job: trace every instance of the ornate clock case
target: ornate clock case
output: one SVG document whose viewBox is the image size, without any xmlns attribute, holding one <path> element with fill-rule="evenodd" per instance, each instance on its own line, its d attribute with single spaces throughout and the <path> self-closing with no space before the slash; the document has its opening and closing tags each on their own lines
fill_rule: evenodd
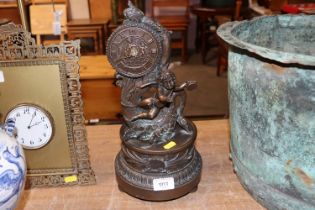
<svg viewBox="0 0 315 210">
<path fill-rule="evenodd" d="M 17 138 L 24 147 L 27 164 L 27 186 L 49 186 L 83 184 L 95 184 L 95 177 L 90 165 L 81 97 L 79 77 L 79 41 L 64 42 L 58 45 L 44 46 L 37 46 L 30 33 L 20 27 L 13 24 L 0 26 L 0 72 L 1 76 L 0 89 L 0 106 L 1 120 L 5 121 L 6 117 L 16 119 Z"/>
<path fill-rule="evenodd" d="M 109 60 L 117 72 L 116 84 L 122 88 L 121 102 L 124 120 L 120 133 L 122 143 L 121 150 L 117 156 L 115 162 L 116 179 L 121 190 L 141 199 L 154 201 L 169 200 L 182 196 L 197 189 L 200 178 L 202 163 L 201 158 L 194 146 L 197 131 L 193 123 L 182 116 L 186 97 L 185 89 L 191 89 L 197 85 L 193 80 L 177 85 L 175 76 L 170 70 L 170 33 L 161 26 L 148 18 L 129 1 L 129 7 L 124 11 L 125 21 L 112 34 L 108 40 L 107 53 Z"/>
</svg>

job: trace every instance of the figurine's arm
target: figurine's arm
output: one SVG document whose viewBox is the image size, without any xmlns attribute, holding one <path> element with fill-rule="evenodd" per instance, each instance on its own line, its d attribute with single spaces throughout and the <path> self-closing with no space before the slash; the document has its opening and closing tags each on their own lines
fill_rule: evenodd
<svg viewBox="0 0 315 210">
<path fill-rule="evenodd" d="M 174 89 L 174 93 L 175 92 L 183 91 L 186 87 L 189 89 L 193 89 L 197 84 L 197 82 L 195 81 L 187 81 L 183 83 L 179 86 Z"/>
<path fill-rule="evenodd" d="M 148 82 L 150 83 L 146 83 L 140 86 L 139 88 L 143 89 L 144 88 L 151 85 L 157 84 L 157 82 Z"/>
<path fill-rule="evenodd" d="M 159 94 L 158 97 L 159 97 L 159 101 L 162 103 L 172 102 L 171 99 L 172 98 L 164 95 Z"/>
<path fill-rule="evenodd" d="M 173 90 L 168 90 L 161 88 L 159 88 L 158 93 L 158 97 L 159 101 L 161 104 L 172 103 L 174 100 L 174 98 L 176 94 L 173 94 Z"/>
<path fill-rule="evenodd" d="M 174 61 L 176 62 L 172 62 L 168 65 L 167 69 L 170 70 L 171 70 L 178 66 L 181 66 L 182 63 L 179 61 Z"/>
</svg>

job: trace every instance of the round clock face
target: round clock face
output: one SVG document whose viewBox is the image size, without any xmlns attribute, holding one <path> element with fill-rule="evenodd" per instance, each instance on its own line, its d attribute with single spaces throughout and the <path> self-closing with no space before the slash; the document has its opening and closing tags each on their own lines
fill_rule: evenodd
<svg viewBox="0 0 315 210">
<path fill-rule="evenodd" d="M 142 76 L 147 73 L 154 69 L 160 57 L 161 49 L 161 44 L 149 30 L 140 27 L 134 26 L 129 26 L 127 27 L 121 27 L 116 30 L 111 36 L 108 42 L 108 56 L 109 60 L 116 70 L 120 73 L 127 76 L 132 77 L 137 77 Z"/>
<path fill-rule="evenodd" d="M 17 129 L 17 141 L 26 149 L 37 149 L 42 147 L 46 145 L 51 139 L 53 135 L 53 124 L 52 119 L 49 113 L 40 107 L 35 105 L 29 104 L 25 104 L 23 105 L 19 105 L 13 108 L 6 116 L 6 120 L 10 118 L 15 121 L 15 126 Z"/>
</svg>

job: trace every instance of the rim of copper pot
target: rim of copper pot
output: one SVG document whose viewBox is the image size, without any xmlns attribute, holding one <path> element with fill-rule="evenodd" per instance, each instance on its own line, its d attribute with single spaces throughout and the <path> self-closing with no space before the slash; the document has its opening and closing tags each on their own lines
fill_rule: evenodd
<svg viewBox="0 0 315 210">
<path fill-rule="evenodd" d="M 258 55 L 264 58 L 286 64 L 299 64 L 309 66 L 315 66 L 315 56 L 305 54 L 288 52 L 272 49 L 257 45 L 252 44 L 244 41 L 239 38 L 234 34 L 237 27 L 243 24 L 249 24 L 260 20 L 266 18 L 278 18 L 278 22 L 284 21 L 286 19 L 294 19 L 297 24 L 299 22 L 298 19 L 301 21 L 306 18 L 310 20 L 310 26 L 315 27 L 315 15 L 270 15 L 266 16 L 256 17 L 250 20 L 238 21 L 228 22 L 223 24 L 218 28 L 217 32 L 218 36 L 230 45 L 253 53 Z"/>
</svg>

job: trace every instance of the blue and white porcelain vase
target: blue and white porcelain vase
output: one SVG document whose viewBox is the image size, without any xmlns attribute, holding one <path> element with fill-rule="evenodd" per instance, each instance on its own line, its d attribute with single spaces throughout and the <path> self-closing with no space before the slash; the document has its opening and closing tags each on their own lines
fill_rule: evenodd
<svg viewBox="0 0 315 210">
<path fill-rule="evenodd" d="M 19 200 L 21 194 L 23 190 L 26 176 L 26 164 L 22 146 L 18 144 L 13 134 L 14 127 L 14 123 L 10 122 L 3 126 L 0 127 L 0 209 L 10 210 L 14 210 Z"/>
</svg>

